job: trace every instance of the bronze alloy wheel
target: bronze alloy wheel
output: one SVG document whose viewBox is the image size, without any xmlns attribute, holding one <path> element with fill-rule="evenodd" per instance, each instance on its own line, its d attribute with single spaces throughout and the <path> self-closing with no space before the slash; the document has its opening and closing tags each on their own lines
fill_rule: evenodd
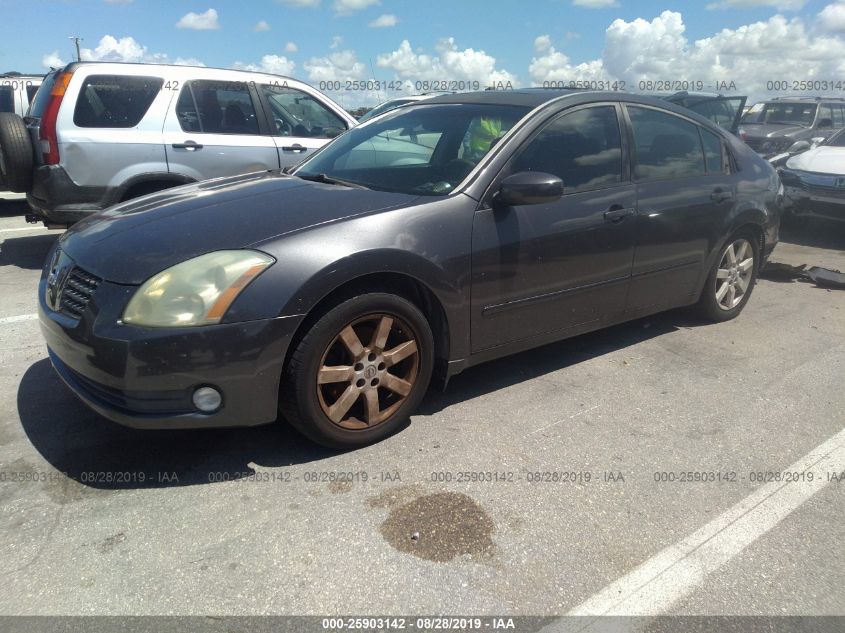
<svg viewBox="0 0 845 633">
<path fill-rule="evenodd" d="M 359 318 L 345 326 L 333 339 L 323 354 L 317 374 L 317 396 L 322 411 L 331 422 L 340 427 L 353 430 L 366 429 L 384 423 L 399 409 L 412 389 L 420 371 L 420 356 L 417 343 L 418 337 L 410 326 L 395 315 L 376 313 Z"/>
</svg>

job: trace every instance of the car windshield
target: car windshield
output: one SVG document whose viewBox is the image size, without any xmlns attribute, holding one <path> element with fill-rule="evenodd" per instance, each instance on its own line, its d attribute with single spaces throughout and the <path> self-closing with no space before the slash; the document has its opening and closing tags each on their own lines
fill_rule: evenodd
<svg viewBox="0 0 845 633">
<path fill-rule="evenodd" d="M 298 177 L 326 182 L 331 181 L 360 185 L 371 189 L 420 195 L 448 195 L 469 173 L 484 156 L 529 110 L 525 107 L 483 104 L 431 104 L 402 107 L 380 119 L 352 129 L 302 164 L 294 173 Z"/>
<path fill-rule="evenodd" d="M 845 147 L 845 128 L 831 137 L 825 142 L 824 141 L 824 145 L 835 147 Z"/>
<path fill-rule="evenodd" d="M 784 102 L 767 102 L 769 103 L 756 104 L 742 117 L 741 122 L 747 124 L 782 124 L 808 126 L 813 124 L 818 106 L 814 103 Z"/>
</svg>

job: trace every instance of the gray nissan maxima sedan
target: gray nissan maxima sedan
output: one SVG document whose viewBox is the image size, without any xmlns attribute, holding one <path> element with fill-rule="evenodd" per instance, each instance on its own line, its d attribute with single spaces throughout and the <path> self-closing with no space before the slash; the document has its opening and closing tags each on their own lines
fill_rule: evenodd
<svg viewBox="0 0 845 633">
<path fill-rule="evenodd" d="M 55 370 L 83 401 L 109 419 L 138 428 L 246 426 L 272 422 L 280 415 L 313 440 L 334 447 L 355 447 L 377 441 L 401 428 L 421 401 L 432 379 L 440 381 L 480 362 L 667 309 L 693 304 L 706 319 L 721 321 L 736 317 L 749 300 L 760 266 L 777 242 L 781 195 L 776 171 L 736 138 L 694 113 L 657 99 L 613 93 L 525 90 L 440 96 L 381 115 L 339 137 L 289 174 L 276 171 L 203 182 L 148 196 L 111 208 L 78 224 L 62 236 L 48 258 L 39 286 L 40 321 Z"/>
</svg>

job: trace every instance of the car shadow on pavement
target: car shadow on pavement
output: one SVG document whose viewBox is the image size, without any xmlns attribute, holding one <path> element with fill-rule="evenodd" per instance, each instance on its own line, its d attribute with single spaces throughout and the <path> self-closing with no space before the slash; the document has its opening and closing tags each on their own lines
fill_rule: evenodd
<svg viewBox="0 0 845 633">
<path fill-rule="evenodd" d="M 779 238 L 781 242 L 824 249 L 845 250 L 845 222 L 838 222 L 822 218 L 806 217 L 794 217 L 781 224 Z"/>
<path fill-rule="evenodd" d="M 23 216 L 31 211 L 30 210 L 25 198 L 16 196 L 7 192 L 0 192 L 0 217 L 6 217 Z"/>
<path fill-rule="evenodd" d="M 419 413 L 430 415 L 455 404 L 566 368 L 683 328 L 688 329 L 709 324 L 693 317 L 688 310 L 678 309 L 629 322 L 557 342 L 473 367 L 452 378 L 444 392 L 431 391 L 421 407 Z"/>
<path fill-rule="evenodd" d="M 70 392 L 54 371 L 47 358 L 30 366 L 21 379 L 18 390 L 17 407 L 22 427 L 33 446 L 56 470 L 87 486 L 104 489 L 156 488 L 194 485 L 240 479 L 255 474 L 251 463 L 260 464 L 263 469 L 307 463 L 337 454 L 307 440 L 284 423 L 251 428 L 156 431 L 134 430 L 112 423 L 89 409 Z"/>
<path fill-rule="evenodd" d="M 83 405 L 65 386 L 53 370 L 47 358 L 31 365 L 21 379 L 16 404 L 22 427 L 35 449 L 58 471 L 86 486 L 103 489 L 157 488 L 203 484 L 249 477 L 255 473 L 253 464 L 261 464 L 261 469 L 282 467 L 318 461 L 339 454 L 310 442 L 283 422 L 253 428 L 147 431 L 130 429 L 108 421 Z M 453 378 L 445 392 L 430 390 L 418 413 L 430 416 L 450 406 L 644 341 L 678 329 L 702 325 L 681 309 L 549 345 L 472 368 Z"/>
<path fill-rule="evenodd" d="M 0 245 L 0 265 L 10 265 L 25 269 L 37 270 L 43 268 L 47 256 L 53 245 L 60 235 L 59 233 L 51 233 L 32 236 L 5 239 Z"/>
</svg>

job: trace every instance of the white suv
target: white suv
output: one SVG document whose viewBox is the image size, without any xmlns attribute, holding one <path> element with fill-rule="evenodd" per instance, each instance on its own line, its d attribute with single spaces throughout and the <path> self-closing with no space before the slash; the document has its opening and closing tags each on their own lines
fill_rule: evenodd
<svg viewBox="0 0 845 633">
<path fill-rule="evenodd" d="M 43 80 L 43 76 L 37 75 L 23 75 L 19 73 L 0 74 L 0 113 L 14 113 L 23 117 Z"/>
<path fill-rule="evenodd" d="M 25 119 L 31 145 L 32 166 L 20 165 L 18 184 L 25 190 L 31 209 L 48 224 L 69 224 L 112 204 L 173 186 L 211 178 L 282 168 L 296 163 L 354 125 L 355 119 L 323 94 L 295 79 L 262 73 L 186 66 L 86 62 L 74 63 L 47 75 Z"/>
</svg>

